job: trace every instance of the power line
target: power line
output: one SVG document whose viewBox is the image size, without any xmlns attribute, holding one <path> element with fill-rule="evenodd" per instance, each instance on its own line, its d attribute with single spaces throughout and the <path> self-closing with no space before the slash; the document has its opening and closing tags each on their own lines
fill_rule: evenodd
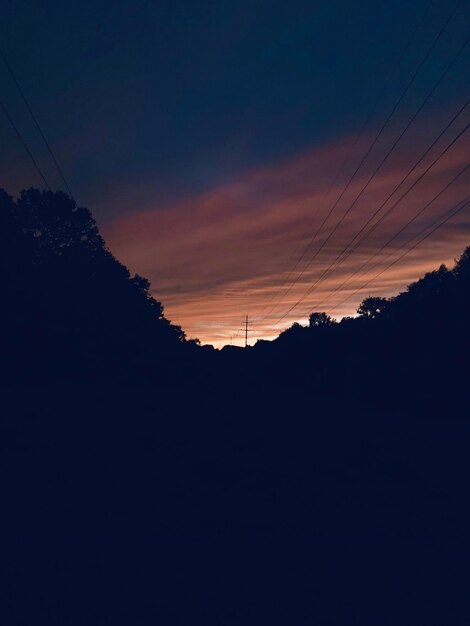
<svg viewBox="0 0 470 626">
<path fill-rule="evenodd" d="M 427 168 L 400 198 L 400 199 L 387 209 L 377 221 L 360 240 L 356 243 L 352 249 L 348 251 L 348 249 L 351 245 L 361 234 L 381 210 L 416 169 L 442 137 L 464 111 L 470 103 L 470 97 L 447 124 L 412 167 L 382 203 L 368 219 L 341 254 L 338 260 L 342 262 L 359 247 L 362 242 L 373 232 L 394 209 L 401 200 L 412 190 L 437 162 L 454 144 L 468 129 L 468 124 Z M 346 256 L 341 260 L 341 256 L 346 252 Z"/>
<path fill-rule="evenodd" d="M 470 169 L 470 164 L 468 164 L 463 168 L 462 168 L 452 180 L 433 198 L 431 202 L 428 203 L 423 207 L 397 232 L 370 258 L 368 262 L 372 260 L 398 237 L 414 222 L 422 215 L 425 210 L 453 184 L 466 172 Z"/>
<path fill-rule="evenodd" d="M 368 187 L 412 124 L 416 119 L 439 85 L 462 52 L 470 40 L 470 35 L 448 65 L 422 103 L 385 155 L 382 160 L 361 189 L 328 236 L 323 242 L 320 247 L 304 269 L 300 274 L 297 280 L 301 277 L 328 242 L 344 221 L 347 216 L 354 207 L 357 201 Z M 323 273 L 319 280 L 316 281 L 315 285 L 323 279 L 337 262 L 340 257 L 345 252 L 345 248 L 343 250 Z M 311 292 L 311 288 L 309 288 L 300 301 Z M 352 242 L 345 247 L 348 248 Z"/>
<path fill-rule="evenodd" d="M 457 173 L 457 175 L 448 183 L 429 201 L 422 207 L 418 213 L 413 216 L 397 233 L 390 238 L 374 256 L 375 256 L 381 252 L 394 240 L 430 206 L 444 193 L 467 171 L 470 169 L 470 163 L 469 163 Z M 469 123 L 465 129 L 466 131 L 470 125 Z"/>
<path fill-rule="evenodd" d="M 469 128 L 469 123 L 465 127 L 427 168 L 419 177 L 399 199 L 387 209 L 379 219 L 345 256 L 342 260 L 343 263 L 376 229 L 396 207 L 402 200 L 420 181 L 429 171 Z M 470 103 L 470 98 L 434 141 L 424 154 L 395 189 L 385 202 L 380 206 L 383 207 L 384 205 L 423 159 L 429 151 L 442 136 L 469 103 Z M 381 249 L 377 251 L 363 263 L 363 265 L 352 273 L 346 280 L 329 293 L 326 299 L 333 295 L 341 289 L 373 259 L 388 245 L 384 244 Z M 358 234 L 362 231 L 378 212 L 377 210 L 373 216 L 369 219 Z M 467 168 L 466 166 L 457 176 L 458 179 L 464 172 Z M 418 216 L 416 216 L 405 225 L 406 228 Z M 324 300 L 319 306 L 323 306 Z"/>
<path fill-rule="evenodd" d="M 397 263 L 440 228 L 456 215 L 470 205 L 470 198 L 467 197 L 450 210 L 443 219 L 439 216 L 430 226 L 434 226 L 429 232 L 424 235 L 400 256 L 389 264 L 351 294 L 348 295 L 344 300 L 337 304 L 333 310 L 337 309 L 344 304 L 355 295 L 364 289 L 376 279 L 387 271 Z M 413 237 L 398 248 L 398 250 L 404 247 L 409 242 L 416 238 Z M 439 224 L 435 225 L 440 219 L 442 220 Z"/>
<path fill-rule="evenodd" d="M 466 125 L 427 167 L 413 183 L 383 214 L 372 226 L 356 244 L 353 248 L 348 251 L 346 250 L 356 238 L 365 228 L 377 214 L 422 161 L 432 148 L 457 118 L 470 102 L 470 98 L 466 103 L 445 127 L 420 158 L 408 172 L 387 198 L 367 221 L 349 244 L 345 247 L 340 255 L 336 259 L 337 263 L 339 258 L 342 264 L 376 229 L 384 220 L 420 182 L 426 175 L 440 160 L 449 150 L 469 129 L 470 123 Z M 327 273 L 337 264 L 333 263 L 323 273 L 310 287 L 309 295 L 320 282 L 325 278 Z M 335 293 L 347 283 L 349 279 L 347 279 L 328 295 Z M 368 262 L 367 260 L 366 263 L 353 273 L 351 278 L 360 271 Z M 439 195 L 444 191 L 457 179 L 455 179 L 441 191 Z M 372 256 L 375 256 L 383 250 L 384 246 Z M 463 169 L 456 178 L 463 174 L 467 168 Z M 346 252 L 345 256 L 341 257 Z"/>
<path fill-rule="evenodd" d="M 334 227 L 310 261 L 297 278 L 291 287 L 297 282 L 319 253 L 325 246 L 342 223 L 371 182 L 388 158 L 409 128 L 416 119 L 462 52 L 470 41 L 470 35 L 462 45 L 454 56 L 417 110 L 396 139 L 378 166 L 374 171 L 341 218 Z M 312 290 L 314 286 L 320 282 L 332 268 L 339 258 L 351 244 L 353 242 L 349 242 L 346 247 L 337 256 L 312 287 L 311 285 L 299 300 L 282 316 L 278 320 L 276 324 L 287 316 L 293 309 L 297 307 Z"/>
<path fill-rule="evenodd" d="M 383 133 L 401 103 L 424 65 L 437 44 L 462 2 L 462 0 L 458 0 L 454 7 L 423 57 L 417 67 L 398 99 L 359 163 L 326 216 L 315 233 L 306 249 L 308 250 L 322 231 L 324 226 L 335 209 Z M 278 304 L 280 303 L 297 283 L 311 264 L 331 238 L 344 220 L 357 201 L 362 195 L 408 129 L 424 107 L 457 59 L 469 41 L 468 38 L 464 44 L 441 75 L 437 82 L 420 107 L 397 139 L 367 182 L 361 190 L 340 220 L 329 234 L 320 247 L 296 278 L 281 298 Z"/>
<path fill-rule="evenodd" d="M 339 177 L 357 144 L 371 120 L 379 102 L 384 95 L 389 81 L 401 64 L 418 31 L 430 13 L 431 4 L 429 4 L 426 11 L 423 12 L 406 44 L 401 51 L 397 61 L 388 72 L 384 83 L 383 88 L 376 98 L 374 104 L 370 110 L 368 115 L 364 120 L 360 130 L 354 138 L 347 153 L 336 172 L 323 196 L 324 200 L 328 198 Z M 263 309 L 262 313 L 269 307 L 289 280 L 293 273 L 304 259 L 319 233 L 318 230 L 313 239 L 309 242 L 296 262 Z M 267 314 L 255 324 L 260 325 L 266 319 Z M 302 236 L 302 241 L 308 233 L 306 230 Z"/>
<path fill-rule="evenodd" d="M 45 185 L 49 191 L 52 191 L 50 186 L 45 176 L 35 158 L 27 144 L 18 128 L 13 119 L 6 108 L 3 102 L 0 99 L 0 107 L 4 113 L 6 117 L 24 148 Z"/>
<path fill-rule="evenodd" d="M 37 118 L 34 113 L 30 104 L 12 68 L 3 51 L 0 46 L 0 55 L 9 73 L 13 80 L 24 103 L 41 137 L 53 161 L 70 197 L 75 201 L 75 199 L 70 187 L 66 179 L 63 171 L 41 127 Z M 46 182 L 44 178 L 41 173 L 42 179 Z M 28 153 L 32 156 L 28 149 Z M 23 145 L 26 144 L 22 141 Z M 46 186 L 50 189 L 49 185 Z M 1 107 L 5 110 L 3 106 Z"/>
<path fill-rule="evenodd" d="M 417 219 L 443 194 L 466 172 L 470 169 L 470 162 L 456 174 L 450 182 L 449 182 L 411 218 L 407 222 L 402 228 L 398 231 L 369 259 L 366 262 L 360 269 L 362 269 L 374 258 L 379 254 L 398 237 Z M 346 282 L 347 282 L 356 274 L 352 274 Z M 425 231 L 429 226 L 429 225 L 424 228 Z M 334 307 L 338 308 L 339 304 Z M 403 245 L 398 248 L 399 250 Z M 376 267 L 380 262 L 375 265 Z M 436 220 L 432 223 L 434 224 Z M 470 123 L 467 128 L 470 126 Z"/>
<path fill-rule="evenodd" d="M 453 65 L 470 41 L 470 35 L 464 42 L 424 100 L 421 105 L 407 124 L 381 162 L 354 200 L 328 237 L 323 243 L 318 252 L 322 251 L 321 250 L 344 220 L 354 206 L 356 202 L 378 172 L 396 146 L 429 100 L 441 82 Z M 321 277 L 316 281 L 315 285 L 322 281 L 340 259 L 361 232 L 362 228 L 340 253 L 336 257 L 327 269 L 323 273 Z M 413 188 L 430 168 L 429 167 L 412 186 Z M 458 136 L 451 145 L 460 137 L 460 133 Z M 387 202 L 390 197 L 385 201 Z"/>
</svg>

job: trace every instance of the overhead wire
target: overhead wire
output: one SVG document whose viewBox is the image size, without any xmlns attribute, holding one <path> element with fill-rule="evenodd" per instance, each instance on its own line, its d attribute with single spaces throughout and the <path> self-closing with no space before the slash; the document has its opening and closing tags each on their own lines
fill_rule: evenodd
<svg viewBox="0 0 470 626">
<path fill-rule="evenodd" d="M 27 143 L 6 107 L 4 103 L 0 99 L 0 107 L 5 115 L 7 119 L 32 162 L 40 177 L 48 190 L 51 191 L 51 188 L 47 180 L 45 175 L 42 170 L 34 156 Z"/>
<path fill-rule="evenodd" d="M 458 0 L 421 60 L 390 112 L 364 154 L 359 163 L 351 175 L 327 214 L 314 234 L 306 249 L 307 252 L 316 239 L 321 233 L 326 223 L 336 208 L 364 163 L 377 143 L 423 67 L 457 11 L 463 0 Z M 313 261 L 323 249 L 326 244 L 331 238 L 355 204 L 362 195 L 369 185 L 371 181 L 380 169 L 396 146 L 439 85 L 459 56 L 462 50 L 460 50 L 455 57 L 441 75 L 437 83 L 428 95 L 421 107 L 402 132 L 378 167 L 343 216 L 333 229 L 307 264 L 297 276 L 283 295 L 276 306 L 278 306 L 295 285 L 296 285 Z M 267 316 L 258 322 L 259 325 Z"/>
<path fill-rule="evenodd" d="M 431 201 L 426 204 L 390 238 L 375 253 L 371 255 L 361 267 L 352 274 L 337 288 L 327 296 L 333 295 L 342 288 L 356 275 L 360 272 L 375 258 L 382 252 L 396 239 L 414 222 L 446 191 L 462 176 L 470 169 L 470 164 L 466 164 L 454 177 Z M 320 306 L 324 306 L 322 302 Z"/>
<path fill-rule="evenodd" d="M 418 116 L 445 76 L 463 51 L 470 41 L 470 35 L 465 41 L 439 78 L 439 79 L 416 112 L 395 141 L 390 149 L 372 175 L 343 215 L 342 217 L 320 248 L 318 252 L 322 251 L 321 250 L 342 223 L 354 206 L 356 202 L 381 168 L 408 129 Z M 339 261 L 353 242 L 362 231 L 362 228 L 338 255 L 323 273 L 319 279 L 308 289 L 308 295 L 312 292 L 313 288 L 322 281 Z M 390 195 L 386 200 L 390 199 Z M 423 174 L 419 180 L 422 178 Z"/>
<path fill-rule="evenodd" d="M 17 77 L 2 48 L 0 46 L 0 57 L 5 65 L 19 93 L 22 100 L 25 105 L 54 164 L 59 174 L 70 197 L 75 201 L 74 195 L 66 178 L 63 170 L 36 116 L 28 99 L 25 94 Z M 37 168 L 39 169 L 31 152 L 26 146 L 26 142 L 22 139 L 21 140 L 29 155 L 33 160 Z M 15 128 L 17 135 L 20 136 L 18 131 L 12 122 L 11 116 L 7 113 L 4 105 L 2 103 L 2 108 L 8 117 L 10 122 Z M 41 176 L 46 185 L 49 190 L 51 189 L 42 173 Z"/>
<path fill-rule="evenodd" d="M 351 241 L 348 247 L 363 233 L 366 228 L 399 189 L 409 178 L 447 131 L 460 116 L 470 103 L 470 97 L 447 124 L 426 150 L 381 204 L 367 220 Z M 358 240 L 351 250 L 345 249 L 342 254 L 346 254 L 346 256 L 337 260 L 342 261 L 344 260 L 359 247 L 362 242 L 384 221 L 397 205 L 396 201 L 392 206 L 388 208 L 372 226 L 363 237 Z M 444 150 L 438 158 L 434 160 L 414 182 L 408 190 L 400 197 L 400 201 L 406 195 L 414 188 L 436 163 L 444 153 L 448 151 L 466 130 L 466 128 L 456 136 L 456 137 Z"/>
<path fill-rule="evenodd" d="M 422 14 L 401 52 L 397 61 L 388 72 L 384 82 L 383 88 L 377 96 L 373 105 L 363 123 L 359 132 L 355 136 L 345 156 L 335 174 L 331 180 L 326 191 L 323 195 L 324 200 L 328 198 L 332 190 L 335 186 L 341 173 L 344 169 L 366 128 L 369 124 L 377 108 L 379 102 L 385 93 L 388 83 L 397 70 L 400 66 L 417 33 L 427 18 L 430 12 L 431 4 L 429 4 L 426 10 Z M 318 230 L 303 251 L 297 260 L 275 292 L 262 310 L 262 314 L 266 311 L 290 279 L 292 275 L 303 260 L 310 249 L 319 233 Z M 267 318 L 266 314 L 263 318 L 253 325 L 259 325 Z M 308 233 L 305 231 L 301 239 L 303 240 Z"/>
<path fill-rule="evenodd" d="M 466 133 L 470 125 L 468 123 L 445 148 L 435 160 L 431 163 L 398 200 L 393 203 L 381 216 L 347 254 L 342 260 L 343 263 L 351 254 L 355 252 L 358 248 L 377 228 L 393 211 L 398 205 L 414 188 L 451 147 Z M 374 253 L 344 281 L 329 293 L 319 306 L 322 307 L 327 300 L 341 289 L 356 275 L 361 272 L 364 267 L 383 250 L 384 246 Z M 426 152 L 413 167 L 399 185 L 392 193 L 392 196 L 397 189 L 416 168 L 417 164 L 422 161 L 425 156 L 457 118 L 470 102 L 470 98 L 463 106 L 429 147 Z M 371 221 L 371 217 L 361 230 L 362 232 L 365 226 Z"/>
<path fill-rule="evenodd" d="M 317 251 L 308 264 L 296 279 L 296 283 L 319 253 L 325 246 L 340 226 L 379 171 L 412 124 L 417 118 L 423 109 L 461 54 L 470 41 L 470 35 L 464 42 L 441 74 L 436 82 L 428 93 L 423 101 L 394 142 L 366 182 L 328 236 Z M 297 302 L 293 305 L 276 322 L 276 324 L 281 321 L 305 299 L 311 292 L 313 288 L 319 281 L 323 279 L 351 243 L 350 241 L 347 245 L 336 257 L 313 286 L 311 285 Z"/>
<path fill-rule="evenodd" d="M 444 193 L 467 171 L 470 169 L 470 163 L 462 168 L 454 177 L 451 181 L 446 184 L 434 197 L 421 208 L 419 212 L 408 221 L 392 238 L 387 241 L 377 253 L 378 254 L 381 252 L 412 223 Z M 468 123 L 464 130 L 465 133 L 470 126 Z M 280 319 L 277 323 L 279 323 Z"/>
<path fill-rule="evenodd" d="M 449 210 L 444 217 L 440 216 L 429 225 L 427 226 L 426 231 L 430 226 L 432 227 L 430 231 L 422 236 L 409 248 L 397 258 L 390 263 L 352 293 L 348 295 L 345 299 L 336 305 L 334 310 L 336 310 L 357 294 L 362 291 L 380 276 L 382 275 L 416 248 L 420 244 L 431 236 L 435 232 L 449 221 L 456 215 L 462 211 L 470 205 L 470 197 L 467 197 Z M 407 244 L 402 244 L 397 250 L 402 248 Z M 410 243 L 416 236 L 406 242 L 406 243 Z"/>
</svg>

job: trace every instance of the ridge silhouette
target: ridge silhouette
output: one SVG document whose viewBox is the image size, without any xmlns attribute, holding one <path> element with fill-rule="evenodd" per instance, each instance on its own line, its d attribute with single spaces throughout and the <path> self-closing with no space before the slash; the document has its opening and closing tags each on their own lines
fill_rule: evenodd
<svg viewBox="0 0 470 626">
<path fill-rule="evenodd" d="M 155 385 L 182 384 L 224 387 L 227 379 L 238 374 L 241 366 L 249 384 L 291 384 L 326 401 L 337 385 L 343 386 L 342 403 L 348 404 L 348 390 L 369 404 L 393 385 L 395 392 L 387 400 L 391 408 L 401 394 L 419 412 L 438 411 L 454 402 L 456 411 L 462 399 L 454 382 L 465 370 L 466 356 L 464 348 L 468 343 L 469 247 L 450 271 L 443 266 L 411 285 L 402 293 L 392 298 L 367 297 L 358 307 L 358 317 L 337 322 L 323 312 L 312 312 L 308 328 L 295 323 L 272 342 L 260 341 L 245 353 L 227 349 L 220 351 L 200 347 L 197 340 L 188 341 L 183 330 L 165 319 L 163 305 L 151 296 L 149 280 L 137 275 L 132 276 L 107 248 L 89 211 L 80 207 L 64 193 L 30 189 L 22 192 L 17 201 L 0 189 L 2 306 L 0 316 L 2 354 L 0 364 L 3 381 L 33 382 L 119 380 L 148 381 Z M 311 377 L 311 358 L 315 360 L 315 378 Z M 377 363 L 378 367 L 367 367 L 368 363 Z"/>
<path fill-rule="evenodd" d="M 369 296 L 359 305 L 358 316 L 337 322 L 323 312 L 312 312 L 307 327 L 295 323 L 273 342 L 261 341 L 247 349 L 201 347 L 166 319 L 145 278 L 134 276 L 109 252 L 89 211 L 79 207 L 64 194 L 29 189 L 16 200 L 0 191 L 0 267 L 2 302 L 0 309 L 0 490 L 5 584 L 0 590 L 0 622 L 5 625 L 47 623 L 53 626 L 92 624 L 331 624 L 335 626 L 393 624 L 460 625 L 469 608 L 465 574 L 459 569 L 470 524 L 468 386 L 470 247 L 449 270 L 443 264 L 392 298 Z"/>
<path fill-rule="evenodd" d="M 131 276 L 126 267 L 118 262 L 106 246 L 89 211 L 81 207 L 63 193 L 28 189 L 15 201 L 4 191 L 0 191 L 2 306 L 0 316 L 3 352 L 2 365 L 4 376 L 18 376 L 30 381 L 74 379 L 92 380 L 97 377 L 144 376 L 151 365 L 153 375 L 172 365 L 167 362 L 185 342 L 184 332 L 165 318 L 162 305 L 151 296 L 149 281 L 137 275 Z"/>
</svg>

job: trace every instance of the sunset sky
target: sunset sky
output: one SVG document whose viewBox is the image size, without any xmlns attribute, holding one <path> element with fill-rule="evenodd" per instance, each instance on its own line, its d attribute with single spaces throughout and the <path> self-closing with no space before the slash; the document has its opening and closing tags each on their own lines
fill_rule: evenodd
<svg viewBox="0 0 470 626">
<path fill-rule="evenodd" d="M 470 31 L 470 0 L 463 0 L 369 155 L 300 264 L 299 259 L 341 193 L 456 4 L 439 1 L 282 2 L 262 0 L 220 2 L 117 0 L 113 2 L 40 2 L 34 7 L 22 0 L 3 0 L 0 42 L 63 167 L 78 202 L 91 209 L 112 252 L 133 271 L 151 279 L 153 295 L 164 303 L 166 315 L 192 336 L 219 347 L 231 341 L 242 345 L 241 333 L 234 337 L 246 314 L 253 321 L 251 340 L 274 337 L 294 321 L 305 323 L 310 312 L 322 309 L 337 317 L 352 315 L 365 295 L 392 295 L 427 271 L 454 260 L 470 242 L 470 207 L 461 212 L 403 259 L 362 289 L 364 285 L 453 207 L 470 195 L 470 130 L 470 106 L 462 109 L 470 94 L 470 44 L 466 46 L 388 158 L 320 251 L 321 247 L 463 45 Z M 0 185 L 13 194 L 41 182 L 6 119 L 0 115 Z M 5 67 L 0 62 L 0 97 L 27 139 L 54 188 L 63 187 Z M 389 209 L 454 139 L 454 143 L 358 249 L 318 280 L 458 112 L 462 112 L 383 208 Z M 351 277 L 421 209 L 423 213 L 363 269 Z M 461 172 L 456 181 L 429 206 L 425 206 Z"/>
</svg>

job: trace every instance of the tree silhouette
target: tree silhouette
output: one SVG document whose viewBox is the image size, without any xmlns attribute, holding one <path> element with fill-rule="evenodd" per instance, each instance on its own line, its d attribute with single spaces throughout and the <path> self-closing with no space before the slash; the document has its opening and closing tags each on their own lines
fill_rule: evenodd
<svg viewBox="0 0 470 626">
<path fill-rule="evenodd" d="M 389 302 L 386 298 L 380 297 L 376 297 L 372 296 L 364 299 L 359 306 L 357 310 L 357 313 L 362 316 L 370 319 L 374 319 L 384 312 Z"/>
<path fill-rule="evenodd" d="M 292 325 L 280 333 L 279 338 L 285 340 L 290 340 L 294 338 L 299 337 L 305 329 L 300 323 L 294 322 Z"/>
<path fill-rule="evenodd" d="M 317 400 L 331 398 L 373 403 L 390 393 L 409 410 L 437 410 L 458 394 L 449 391 L 456 380 L 463 389 L 467 358 L 465 347 L 469 341 L 470 248 L 466 249 L 451 270 L 443 266 L 417 280 L 394 298 L 368 296 L 358 307 L 358 317 L 346 319 L 338 324 L 325 312 L 313 312 L 309 318 L 309 328 L 295 322 L 273 342 L 259 341 L 251 351 L 202 349 L 196 340 L 186 341 L 183 330 L 166 319 L 162 304 L 152 296 L 150 281 L 138 275 L 131 275 L 126 267 L 115 258 L 107 247 L 90 212 L 62 193 L 29 189 L 16 200 L 0 189 L 0 279 L 3 299 L 0 309 L 0 376 L 5 380 L 99 380 L 103 378 L 162 381 L 171 380 L 223 386 L 225 378 L 238 374 L 241 366 L 247 378 L 261 376 L 272 388 L 279 382 L 315 392 Z M 368 363 L 375 361 L 380 354 L 380 368 L 369 368 Z M 380 323 L 366 323 L 380 318 Z"/>
<path fill-rule="evenodd" d="M 464 282 L 470 282 L 470 246 L 468 246 L 456 262 L 453 270 L 453 274 L 457 280 Z"/>
<path fill-rule="evenodd" d="M 186 339 L 181 328 L 172 324 L 165 318 L 162 304 L 151 296 L 149 281 L 137 275 L 131 276 L 127 268 L 118 261 L 107 248 L 89 211 L 81 207 L 63 193 L 31 189 L 22 192 L 16 203 L 5 191 L 0 191 L 1 239 L 1 278 L 5 304 L 2 310 L 2 346 L 9 346 L 8 357 L 20 367 L 22 363 L 37 375 L 48 371 L 58 373 L 109 373 L 117 369 L 138 370 L 160 366 Z"/>
<path fill-rule="evenodd" d="M 335 320 L 324 312 L 313 312 L 309 317 L 309 326 L 312 328 L 321 326 L 326 327 L 330 326 L 337 322 Z"/>
</svg>

